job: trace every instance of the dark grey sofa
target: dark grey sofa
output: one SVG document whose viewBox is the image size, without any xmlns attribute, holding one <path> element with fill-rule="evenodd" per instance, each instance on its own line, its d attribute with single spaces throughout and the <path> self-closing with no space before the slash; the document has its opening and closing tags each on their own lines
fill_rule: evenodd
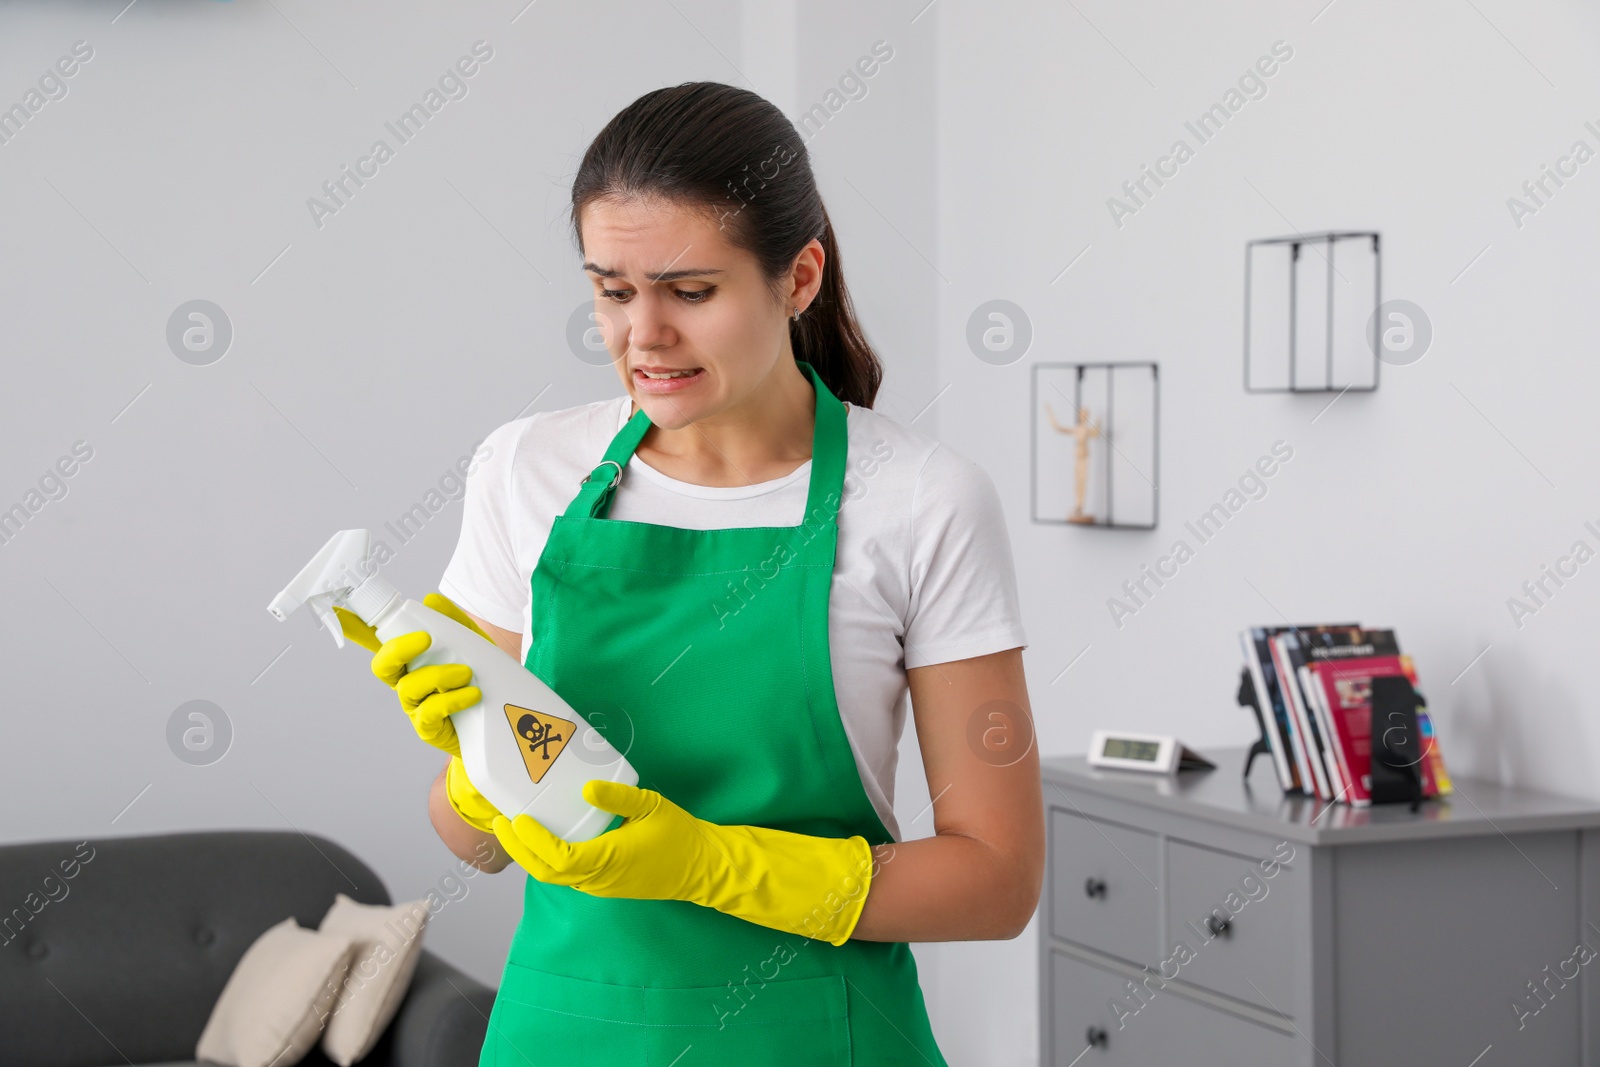
<svg viewBox="0 0 1600 1067">
<path fill-rule="evenodd" d="M 240 831 L 185 833 L 90 840 L 93 856 L 65 877 L 80 850 L 76 840 L 0 846 L 0 1067 L 76 1067 L 192 1063 L 196 1043 L 220 992 L 245 950 L 268 928 L 289 916 L 315 929 L 339 892 L 369 905 L 392 903 L 379 877 L 350 852 L 325 838 L 291 832 Z M 495 993 L 424 949 L 407 997 L 382 1040 L 362 1063 L 376 1067 L 476 1067 Z M 302 1063 L 325 1067 L 330 1063 L 315 1049 Z"/>
</svg>

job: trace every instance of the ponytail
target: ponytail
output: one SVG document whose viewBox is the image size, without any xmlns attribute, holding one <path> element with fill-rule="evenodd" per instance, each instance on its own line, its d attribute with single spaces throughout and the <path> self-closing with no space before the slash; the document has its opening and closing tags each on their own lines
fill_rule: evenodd
<svg viewBox="0 0 1600 1067">
<path fill-rule="evenodd" d="M 843 281 L 841 264 L 833 229 L 824 208 L 824 227 L 819 239 L 823 249 L 825 262 L 820 288 L 810 306 L 790 325 L 791 343 L 797 360 L 810 363 L 831 392 L 840 399 L 862 407 L 871 407 L 882 380 L 881 364 L 862 332 L 855 315 L 849 292 Z"/>
</svg>

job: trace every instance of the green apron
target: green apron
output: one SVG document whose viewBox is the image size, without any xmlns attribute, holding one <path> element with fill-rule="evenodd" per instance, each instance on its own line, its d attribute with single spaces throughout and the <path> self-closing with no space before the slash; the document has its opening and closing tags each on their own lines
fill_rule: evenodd
<svg viewBox="0 0 1600 1067">
<path fill-rule="evenodd" d="M 532 634 L 526 665 L 629 758 L 646 786 L 713 823 L 758 825 L 831 838 L 863 835 L 873 846 L 892 841 L 864 790 L 836 704 L 828 640 L 828 609 L 847 447 L 845 410 L 808 364 L 800 363 L 817 394 L 812 464 L 805 516 L 800 526 L 690 530 L 607 518 L 614 485 L 650 424 L 642 409 L 624 426 L 552 530 L 531 580 Z M 571 1064 L 641 1067 L 945 1065 L 929 1026 L 912 953 L 906 943 L 851 940 L 840 946 L 778 931 L 689 902 L 601 898 L 527 877 L 523 916 L 513 937 L 480 1067 L 556 1067 Z M 557 758 L 585 759 L 581 738 Z"/>
</svg>

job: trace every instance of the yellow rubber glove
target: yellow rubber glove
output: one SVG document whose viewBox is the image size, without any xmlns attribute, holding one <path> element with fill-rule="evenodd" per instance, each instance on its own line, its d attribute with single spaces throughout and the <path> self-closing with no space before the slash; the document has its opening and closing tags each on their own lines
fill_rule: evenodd
<svg viewBox="0 0 1600 1067">
<path fill-rule="evenodd" d="M 446 773 L 446 796 L 462 820 L 486 833 L 492 832 L 492 820 L 499 812 L 471 783 L 460 758 L 459 742 L 448 716 L 480 702 L 481 692 L 471 682 L 471 668 L 463 664 L 439 664 L 408 670 L 408 663 L 431 647 L 431 636 L 420 630 L 380 642 L 373 628 L 354 614 L 336 605 L 334 609 L 347 638 L 374 653 L 372 673 L 395 690 L 417 736 L 452 757 Z M 424 605 L 453 619 L 492 643 L 492 639 L 461 609 L 441 593 L 431 593 L 424 597 Z"/>
<path fill-rule="evenodd" d="M 425 631 L 415 631 L 397 636 L 380 644 L 373 629 L 363 620 L 342 608 L 334 607 L 344 632 L 351 640 L 375 653 L 371 665 L 374 675 L 395 690 L 416 734 L 424 741 L 452 756 L 459 757 L 459 743 L 448 715 L 479 703 L 482 691 L 470 684 L 473 672 L 466 664 L 435 664 L 410 670 L 408 664 L 431 647 L 432 639 Z M 460 608 L 442 594 L 430 593 L 424 599 L 424 605 L 452 618 L 487 640 L 491 639 Z"/>
<path fill-rule="evenodd" d="M 446 772 L 446 795 L 451 806 L 464 821 L 485 833 L 493 833 L 493 819 L 503 817 L 497 808 L 474 787 L 467 776 L 463 761 L 459 756 L 453 756 L 449 762 Z"/>
<path fill-rule="evenodd" d="M 725 826 L 700 820 L 655 791 L 603 780 L 590 780 L 583 789 L 584 798 L 594 806 L 626 818 L 620 826 L 589 841 L 570 844 L 524 813 L 511 820 L 497 814 L 492 830 L 507 852 L 538 881 L 569 886 L 599 897 L 687 900 L 767 927 L 840 945 L 849 939 L 859 919 L 870 886 L 873 862 L 870 846 L 864 837 L 825 838 L 748 825 Z"/>
</svg>

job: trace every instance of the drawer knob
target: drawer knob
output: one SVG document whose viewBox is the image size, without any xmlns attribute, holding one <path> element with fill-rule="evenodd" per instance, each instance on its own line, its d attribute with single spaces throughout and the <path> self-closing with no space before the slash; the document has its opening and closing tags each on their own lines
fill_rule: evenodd
<svg viewBox="0 0 1600 1067">
<path fill-rule="evenodd" d="M 1103 899 L 1105 898 L 1107 886 L 1104 880 L 1091 877 L 1085 881 L 1085 892 L 1087 897 Z"/>
<path fill-rule="evenodd" d="M 1091 1026 L 1087 1029 L 1086 1036 L 1087 1044 L 1091 1047 L 1104 1049 L 1108 1047 L 1108 1032 L 1102 1028 Z"/>
<path fill-rule="evenodd" d="M 1231 931 L 1231 920 L 1223 918 L 1214 913 L 1206 917 L 1206 927 L 1213 937 L 1223 936 Z"/>
</svg>

